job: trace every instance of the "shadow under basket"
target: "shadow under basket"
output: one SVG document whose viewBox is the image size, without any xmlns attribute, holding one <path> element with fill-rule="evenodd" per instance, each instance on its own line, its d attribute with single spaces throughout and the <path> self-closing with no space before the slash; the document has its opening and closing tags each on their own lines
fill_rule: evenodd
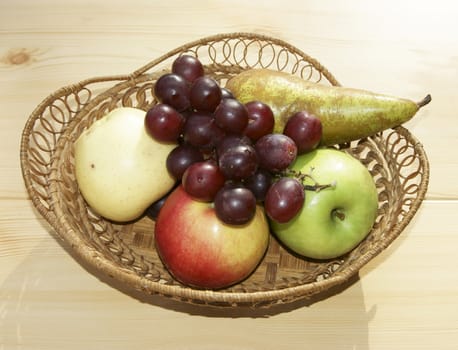
<svg viewBox="0 0 458 350">
<path fill-rule="evenodd" d="M 77 259 L 122 284 L 148 295 L 156 294 L 191 304 L 233 307 L 238 306 L 265 307 L 307 298 L 345 283 L 365 265 L 382 251 L 399 235 L 414 216 L 425 196 L 429 179 L 429 164 L 421 143 L 404 127 L 387 130 L 372 137 L 337 146 L 361 160 L 373 176 L 378 190 L 379 208 L 375 225 L 367 237 L 351 252 L 336 259 L 322 261 L 300 258 L 289 252 L 271 235 L 268 251 L 257 269 L 244 281 L 229 288 L 216 291 L 193 289 L 182 285 L 172 278 L 157 255 L 154 244 L 154 221 L 147 217 L 122 225 L 113 223 L 94 214 L 86 204 L 79 191 L 74 172 L 74 143 L 78 136 L 95 121 L 116 107 L 131 106 L 146 110 L 156 103 L 153 92 L 154 84 L 158 77 L 169 70 L 174 59 L 184 53 L 197 56 L 204 65 L 207 74 L 214 78 L 223 86 L 230 77 L 244 70 L 252 68 L 268 68 L 292 73 L 305 79 L 327 85 L 340 85 L 334 76 L 317 61 L 300 50 L 281 40 L 251 33 L 230 33 L 204 38 L 184 45 L 152 61 L 131 74 L 91 78 L 60 89 L 49 96 L 33 111 L 23 130 L 20 154 L 21 166 L 26 187 L 34 205 L 56 232 L 73 250 Z"/>
</svg>

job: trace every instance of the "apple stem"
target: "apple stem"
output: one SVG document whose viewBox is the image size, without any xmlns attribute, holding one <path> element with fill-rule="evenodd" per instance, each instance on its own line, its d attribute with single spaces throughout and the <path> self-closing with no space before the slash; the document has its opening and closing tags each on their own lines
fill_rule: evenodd
<svg viewBox="0 0 458 350">
<path fill-rule="evenodd" d="M 339 209 L 335 209 L 332 211 L 332 215 L 336 217 L 342 221 L 346 220 L 345 219 L 345 214 L 341 211 Z"/>
</svg>

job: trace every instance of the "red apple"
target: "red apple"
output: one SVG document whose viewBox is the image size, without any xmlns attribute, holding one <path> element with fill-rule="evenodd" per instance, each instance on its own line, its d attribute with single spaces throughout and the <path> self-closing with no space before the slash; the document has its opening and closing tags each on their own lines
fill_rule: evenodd
<svg viewBox="0 0 458 350">
<path fill-rule="evenodd" d="M 169 272 L 179 281 L 186 285 L 204 289 L 220 289 L 237 283 L 249 276 L 261 261 L 268 246 L 269 240 L 269 226 L 262 207 L 258 205 L 254 218 L 246 224 L 234 226 L 223 223 L 216 215 L 212 203 L 207 203 L 195 200 L 185 192 L 182 186 L 178 186 L 169 196 L 160 211 L 155 225 L 155 242 L 158 253 Z"/>
</svg>

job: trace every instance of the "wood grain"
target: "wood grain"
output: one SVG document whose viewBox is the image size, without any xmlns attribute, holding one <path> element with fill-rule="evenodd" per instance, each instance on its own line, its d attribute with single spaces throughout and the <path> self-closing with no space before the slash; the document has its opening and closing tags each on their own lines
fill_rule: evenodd
<svg viewBox="0 0 458 350">
<path fill-rule="evenodd" d="M 458 210 L 458 185 L 456 180 L 458 136 L 455 100 L 457 96 L 458 65 L 457 8 L 452 1 L 439 0 L 427 5 L 411 1 L 398 2 L 393 0 L 375 3 L 353 0 L 345 2 L 279 1 L 167 1 L 45 1 L 7 0 L 0 3 L 0 261 L 0 349 L 225 349 L 444 349 L 455 349 L 458 342 L 458 281 L 455 268 L 458 233 L 454 218 Z M 30 113 L 46 96 L 62 86 L 93 76 L 129 73 L 155 57 L 183 43 L 213 34 L 234 31 L 255 31 L 284 39 L 320 60 L 342 84 L 417 99 L 430 92 L 434 100 L 406 125 L 423 144 L 430 160 L 431 178 L 426 200 L 409 226 L 391 246 L 362 270 L 357 278 L 343 288 L 319 299 L 263 310 L 240 309 L 224 311 L 181 304 L 157 297 L 143 298 L 121 286 L 111 284 L 96 272 L 78 263 L 33 208 L 25 191 L 19 164 L 19 146 L 22 129 Z"/>
</svg>

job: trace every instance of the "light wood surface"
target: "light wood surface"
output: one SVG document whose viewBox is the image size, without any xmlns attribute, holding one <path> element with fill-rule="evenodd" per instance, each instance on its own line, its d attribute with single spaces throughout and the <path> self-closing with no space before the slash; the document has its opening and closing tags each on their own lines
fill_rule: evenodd
<svg viewBox="0 0 458 350">
<path fill-rule="evenodd" d="M 452 1 L 269 1 L 186 1 L 43 1 L 1 0 L 0 6 L 0 350 L 21 349 L 232 349 L 458 349 L 458 288 L 457 261 L 458 231 L 456 221 L 458 210 L 457 152 L 458 138 L 458 6 Z M 181 304 L 157 297 L 146 299 L 125 291 L 122 286 L 110 285 L 76 261 L 33 208 L 26 194 L 19 166 L 19 144 L 23 126 L 34 107 L 48 95 L 62 86 L 93 76 L 129 73 L 155 57 L 187 42 L 213 33 L 247 31 L 267 34 L 286 40 L 319 60 L 345 85 L 393 94 L 417 100 L 430 92 L 434 100 L 405 126 L 424 144 L 431 166 L 431 178 L 427 197 L 411 224 L 391 246 L 363 269 L 358 276 L 337 294 L 307 303 L 303 302 L 265 310 L 223 310 L 203 308 Z"/>
</svg>

